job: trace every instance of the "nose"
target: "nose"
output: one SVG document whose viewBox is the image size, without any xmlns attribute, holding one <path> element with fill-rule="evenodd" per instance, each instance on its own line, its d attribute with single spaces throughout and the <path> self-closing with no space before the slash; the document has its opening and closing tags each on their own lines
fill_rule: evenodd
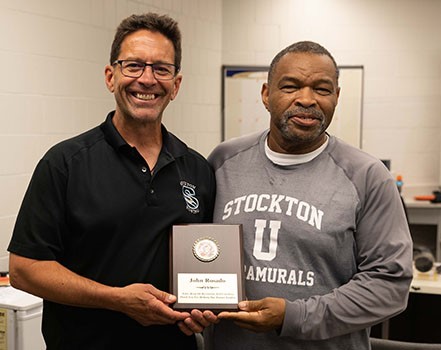
<svg viewBox="0 0 441 350">
<path fill-rule="evenodd" d="M 145 66 L 145 68 L 142 74 L 138 79 L 138 81 L 144 84 L 149 85 L 156 83 L 157 81 L 153 73 L 153 68 L 150 66 Z"/>
<path fill-rule="evenodd" d="M 315 93 L 314 92 L 312 88 L 308 87 L 303 87 L 297 91 L 297 95 L 295 101 L 296 106 L 301 106 L 306 108 L 311 107 L 316 105 Z"/>
</svg>

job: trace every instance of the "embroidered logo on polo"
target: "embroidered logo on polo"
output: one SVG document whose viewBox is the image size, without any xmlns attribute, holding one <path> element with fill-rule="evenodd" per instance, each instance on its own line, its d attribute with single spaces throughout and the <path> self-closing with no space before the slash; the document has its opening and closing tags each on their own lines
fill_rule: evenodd
<svg viewBox="0 0 441 350">
<path fill-rule="evenodd" d="M 189 183 L 185 181 L 181 181 L 180 184 L 182 188 L 182 191 L 183 197 L 186 203 L 186 208 L 190 213 L 195 214 L 199 213 L 199 202 L 197 198 L 196 197 L 196 192 L 195 190 L 196 186 Z"/>
</svg>

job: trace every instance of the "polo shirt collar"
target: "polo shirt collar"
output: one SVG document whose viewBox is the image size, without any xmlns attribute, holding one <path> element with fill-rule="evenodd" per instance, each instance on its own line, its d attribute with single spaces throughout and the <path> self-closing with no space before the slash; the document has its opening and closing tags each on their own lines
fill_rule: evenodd
<svg viewBox="0 0 441 350">
<path fill-rule="evenodd" d="M 106 119 L 100 126 L 101 129 L 108 143 L 116 150 L 123 148 L 131 147 L 123 138 L 118 131 L 114 125 L 112 121 L 115 111 L 111 111 L 107 116 Z M 179 157 L 188 152 L 188 148 L 186 144 L 177 138 L 176 136 L 169 132 L 167 130 L 163 124 L 161 124 L 161 127 L 163 142 L 162 152 L 168 153 L 174 158 Z"/>
</svg>

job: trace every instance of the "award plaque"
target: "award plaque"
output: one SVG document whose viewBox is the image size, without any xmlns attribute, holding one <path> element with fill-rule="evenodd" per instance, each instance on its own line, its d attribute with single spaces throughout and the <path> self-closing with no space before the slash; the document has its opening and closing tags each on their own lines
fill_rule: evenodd
<svg viewBox="0 0 441 350">
<path fill-rule="evenodd" d="M 171 292 L 177 296 L 177 301 L 172 307 L 177 310 L 189 310 L 193 309 L 208 310 L 215 312 L 226 310 L 237 310 L 238 301 L 244 300 L 243 268 L 242 257 L 242 225 L 204 224 L 173 225 L 171 232 L 170 247 L 170 266 Z"/>
</svg>

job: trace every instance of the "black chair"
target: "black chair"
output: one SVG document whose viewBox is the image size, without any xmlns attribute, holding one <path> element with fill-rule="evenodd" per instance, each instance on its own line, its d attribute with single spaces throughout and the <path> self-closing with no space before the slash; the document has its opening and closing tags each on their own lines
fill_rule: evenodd
<svg viewBox="0 0 441 350">
<path fill-rule="evenodd" d="M 370 340 L 372 350 L 441 350 L 441 344 L 426 343 L 422 343 L 406 342 L 387 339 L 373 338 L 373 336 Z"/>
</svg>

